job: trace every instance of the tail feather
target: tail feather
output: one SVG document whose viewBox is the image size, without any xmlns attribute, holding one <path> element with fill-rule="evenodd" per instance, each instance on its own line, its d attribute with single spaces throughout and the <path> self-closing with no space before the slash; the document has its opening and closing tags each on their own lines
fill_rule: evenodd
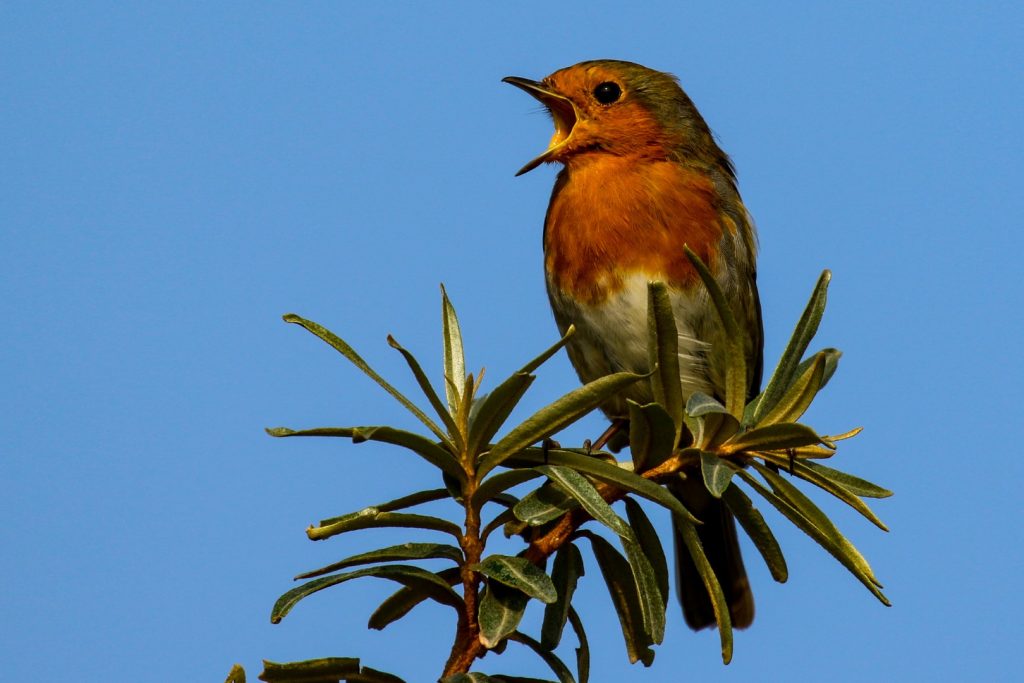
<svg viewBox="0 0 1024 683">
<path fill-rule="evenodd" d="M 710 564 L 722 588 L 729 609 L 732 627 L 742 629 L 751 625 L 754 615 L 753 595 L 741 556 L 734 519 L 724 502 L 711 496 L 699 480 L 691 479 L 671 485 L 673 492 L 704 524 L 697 526 L 698 537 Z M 678 528 L 674 526 L 676 539 L 677 585 L 685 620 L 693 630 L 716 626 L 716 619 L 708 592 L 693 560 L 679 535 Z"/>
</svg>

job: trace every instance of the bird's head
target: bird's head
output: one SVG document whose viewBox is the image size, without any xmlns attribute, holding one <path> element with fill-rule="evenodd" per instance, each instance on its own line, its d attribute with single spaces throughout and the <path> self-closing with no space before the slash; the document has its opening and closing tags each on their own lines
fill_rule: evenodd
<svg viewBox="0 0 1024 683">
<path fill-rule="evenodd" d="M 554 121 L 555 131 L 547 150 L 525 165 L 516 175 L 524 174 L 544 162 L 570 163 L 574 159 L 592 153 L 651 158 L 672 158 L 688 155 L 698 157 L 719 151 L 706 124 L 674 76 L 630 62 L 611 60 L 586 61 L 557 71 L 540 81 L 517 77 L 508 77 L 503 80 L 529 93 L 544 105 Z"/>
</svg>

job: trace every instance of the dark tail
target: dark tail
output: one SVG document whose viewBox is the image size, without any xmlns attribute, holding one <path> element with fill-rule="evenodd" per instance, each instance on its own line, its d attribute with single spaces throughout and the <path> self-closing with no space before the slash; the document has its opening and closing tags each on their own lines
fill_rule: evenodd
<svg viewBox="0 0 1024 683">
<path fill-rule="evenodd" d="M 730 613 L 733 628 L 746 628 L 752 623 L 754 615 L 754 600 L 740 552 L 734 519 L 724 502 L 711 496 L 699 479 L 692 477 L 669 486 L 672 491 L 703 524 L 697 526 L 698 537 L 711 566 L 721 585 Z M 676 540 L 677 587 L 686 623 L 695 630 L 716 626 L 716 621 L 709 594 L 694 563 L 674 524 Z"/>
</svg>

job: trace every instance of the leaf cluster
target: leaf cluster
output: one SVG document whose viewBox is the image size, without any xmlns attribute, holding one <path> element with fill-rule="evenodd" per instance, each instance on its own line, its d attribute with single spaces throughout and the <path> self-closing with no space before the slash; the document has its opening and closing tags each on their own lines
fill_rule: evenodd
<svg viewBox="0 0 1024 683">
<path fill-rule="evenodd" d="M 278 623 L 306 596 L 351 580 L 372 577 L 397 583 L 397 588 L 369 617 L 368 627 L 382 630 L 428 600 L 452 609 L 456 635 L 441 679 L 447 683 L 534 680 L 469 671 L 488 652 L 501 653 L 510 641 L 527 647 L 545 662 L 559 683 L 589 681 L 590 657 L 585 628 L 571 601 L 585 572 L 584 549 L 589 548 L 618 616 L 629 660 L 649 666 L 664 635 L 670 578 L 665 550 L 644 506 L 664 507 L 673 517 L 710 596 L 718 625 L 724 662 L 732 657 L 732 628 L 722 589 L 696 532 L 701 522 L 665 485 L 682 477 L 698 477 L 712 495 L 725 501 L 779 583 L 789 575 L 782 548 L 750 496 L 756 494 L 835 557 L 884 604 L 889 604 L 868 562 L 817 505 L 793 483 L 809 483 L 848 504 L 880 528 L 886 528 L 862 500 L 892 495 L 877 485 L 820 464 L 836 452 L 837 444 L 860 430 L 827 437 L 798 421 L 834 373 L 841 353 L 832 348 L 806 354 L 824 311 L 829 272 L 823 273 L 779 363 L 762 393 L 748 402 L 747 369 L 734 314 L 707 267 L 690 251 L 729 341 L 724 403 L 701 393 L 685 396 L 680 381 L 676 326 L 665 285 L 653 282 L 649 288 L 650 374 L 616 373 L 571 391 L 498 436 L 535 378 L 534 372 L 566 343 L 573 331 L 486 393 L 481 392 L 483 373 L 467 373 L 461 331 L 454 308 L 442 288 L 443 392 L 433 386 L 417 359 L 390 336 L 387 342 L 403 357 L 431 410 L 423 410 L 372 369 L 345 341 L 318 324 L 292 314 L 284 316 L 326 342 L 409 410 L 430 434 L 420 434 L 387 426 L 356 426 L 266 430 L 275 437 L 343 437 L 357 443 L 376 441 L 396 446 L 436 467 L 440 486 L 324 520 L 306 531 L 315 542 L 359 530 L 399 527 L 433 534 L 429 542 L 420 538 L 347 557 L 295 577 L 303 582 L 278 598 L 270 618 Z M 629 402 L 629 458 L 620 462 L 611 453 L 559 446 L 550 438 L 638 380 L 651 382 L 655 401 L 645 405 Z M 266 665 L 261 681 L 396 681 L 396 677 L 364 667 L 353 658 Z M 487 539 L 498 529 L 525 540 L 524 550 L 515 556 L 487 552 Z M 525 610 L 534 601 L 544 606 L 541 632 L 534 638 L 519 629 Z M 445 500 L 457 505 L 458 521 L 414 511 L 420 505 Z M 577 644 L 572 668 L 556 653 L 568 624 Z M 424 561 L 445 563 L 441 570 L 422 567 Z M 612 506 L 621 501 L 624 517 Z"/>
</svg>

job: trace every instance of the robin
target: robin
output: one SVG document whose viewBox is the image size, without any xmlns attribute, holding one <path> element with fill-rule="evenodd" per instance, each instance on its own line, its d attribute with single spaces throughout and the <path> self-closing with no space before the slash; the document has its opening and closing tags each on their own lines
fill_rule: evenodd
<svg viewBox="0 0 1024 683">
<path fill-rule="evenodd" d="M 647 284 L 658 280 L 668 285 L 679 334 L 680 374 L 685 399 L 696 391 L 724 399 L 725 375 L 724 332 L 698 274 L 684 253 L 687 244 L 708 266 L 736 312 L 743 331 L 751 397 L 760 390 L 763 335 L 756 281 L 756 236 L 752 221 L 740 198 L 733 164 L 716 142 L 711 131 L 674 76 L 630 62 L 597 59 L 561 69 L 539 82 L 514 76 L 503 79 L 538 99 L 552 116 L 555 132 L 546 151 L 525 165 L 517 176 L 547 162 L 561 163 L 545 219 L 543 241 L 547 291 L 559 329 L 577 328 L 567 347 L 570 360 L 584 383 L 619 371 L 648 372 Z M 700 520 L 699 538 L 724 591 L 734 628 L 749 627 L 754 615 L 753 599 L 738 545 L 734 519 L 722 501 L 712 497 L 695 477 L 673 485 L 673 491 Z M 699 574 L 677 533 L 676 551 L 679 595 L 687 624 L 696 630 L 717 624 L 710 600 Z M 649 382 L 639 382 L 601 407 L 616 428 L 628 419 L 627 398 L 642 405 L 654 400 Z"/>
</svg>

